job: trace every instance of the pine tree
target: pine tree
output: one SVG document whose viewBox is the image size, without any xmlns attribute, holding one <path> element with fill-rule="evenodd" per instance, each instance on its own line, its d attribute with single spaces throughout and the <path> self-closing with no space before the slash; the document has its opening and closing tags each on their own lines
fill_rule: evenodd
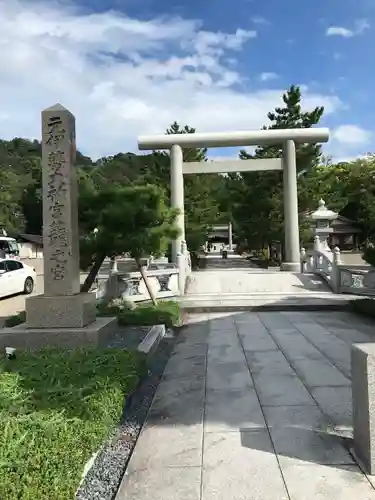
<svg viewBox="0 0 375 500">
<path fill-rule="evenodd" d="M 282 172 L 249 172 L 242 175 L 241 185 L 235 206 L 236 232 L 241 236 L 242 240 L 246 240 L 249 246 L 255 248 L 262 248 L 274 240 L 283 241 L 283 185 Z M 324 113 L 324 107 L 317 107 L 311 111 L 303 111 L 301 103 L 302 95 L 300 87 L 293 85 L 282 96 L 284 107 L 278 107 L 267 115 L 270 122 L 269 126 L 264 126 L 262 130 L 293 128 L 309 128 L 319 123 Z M 319 165 L 322 157 L 321 146 L 312 144 L 296 144 L 297 172 L 302 173 Z M 283 156 L 282 144 L 261 146 L 256 148 L 253 155 L 244 150 L 240 150 L 240 159 L 279 158 Z M 304 202 L 300 208 L 304 209 Z"/>
</svg>

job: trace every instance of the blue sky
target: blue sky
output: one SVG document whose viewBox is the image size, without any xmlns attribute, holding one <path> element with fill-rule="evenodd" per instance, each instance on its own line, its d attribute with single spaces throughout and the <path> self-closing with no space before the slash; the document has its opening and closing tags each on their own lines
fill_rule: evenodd
<svg viewBox="0 0 375 500">
<path fill-rule="evenodd" d="M 324 151 L 337 159 L 352 158 L 374 150 L 375 114 L 372 98 L 375 85 L 375 67 L 372 63 L 375 40 L 375 3 L 371 0 L 318 0 L 311 2 L 270 0 L 261 2 L 254 0 L 171 0 L 162 2 L 153 0 L 82 0 L 71 1 L 0 0 L 0 122 L 0 137 L 24 136 L 40 138 L 40 110 L 59 101 L 75 114 L 77 121 L 77 143 L 82 151 L 95 157 L 128 150 L 136 152 L 136 137 L 141 134 L 160 133 L 174 120 L 194 126 L 199 131 L 254 129 L 267 123 L 266 113 L 278 105 L 281 94 L 291 84 L 302 84 L 306 109 L 321 104 L 327 108 L 322 125 L 330 127 L 332 139 Z M 211 151 L 215 155 L 234 155 L 232 150 Z"/>
</svg>

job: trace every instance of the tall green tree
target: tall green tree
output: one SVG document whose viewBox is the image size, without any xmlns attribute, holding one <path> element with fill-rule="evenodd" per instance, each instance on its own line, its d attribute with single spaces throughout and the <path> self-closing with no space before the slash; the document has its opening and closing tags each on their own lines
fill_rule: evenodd
<svg viewBox="0 0 375 500">
<path fill-rule="evenodd" d="M 143 277 L 151 299 L 156 303 L 140 260 L 151 255 L 158 256 L 165 252 L 169 240 L 175 238 L 178 234 L 175 223 L 178 212 L 169 208 L 167 202 L 164 190 L 160 187 L 154 185 L 136 186 L 119 186 L 115 185 L 97 190 L 87 178 L 82 183 L 80 198 L 80 217 L 81 239 L 80 244 L 81 268 L 90 272 L 81 288 L 82 292 L 89 291 L 105 258 L 123 254 L 128 254 L 134 258 Z"/>
<path fill-rule="evenodd" d="M 240 176 L 236 188 L 234 207 L 235 232 L 253 248 L 263 248 L 274 240 L 283 241 L 283 201 L 282 172 L 247 172 Z M 324 107 L 317 107 L 311 111 L 303 111 L 302 106 L 302 92 L 299 86 L 292 85 L 282 96 L 283 106 L 267 114 L 270 124 L 262 128 L 265 129 L 308 128 L 318 124 L 324 113 Z M 322 154 L 320 145 L 297 145 L 296 147 L 297 171 L 301 178 L 307 172 L 319 165 Z M 258 146 L 252 155 L 243 149 L 240 153 L 240 159 L 279 158 L 283 156 L 282 144 Z M 299 206 L 301 214 L 306 208 L 306 201 L 304 197 L 300 202 Z"/>
</svg>

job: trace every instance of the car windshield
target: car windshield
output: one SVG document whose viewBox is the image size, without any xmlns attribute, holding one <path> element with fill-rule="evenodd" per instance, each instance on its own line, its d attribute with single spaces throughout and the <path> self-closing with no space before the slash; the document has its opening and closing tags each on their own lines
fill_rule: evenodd
<svg viewBox="0 0 375 500">
<path fill-rule="evenodd" d="M 8 241 L 9 247 L 12 253 L 19 253 L 19 246 L 17 242 L 15 241 Z"/>
</svg>

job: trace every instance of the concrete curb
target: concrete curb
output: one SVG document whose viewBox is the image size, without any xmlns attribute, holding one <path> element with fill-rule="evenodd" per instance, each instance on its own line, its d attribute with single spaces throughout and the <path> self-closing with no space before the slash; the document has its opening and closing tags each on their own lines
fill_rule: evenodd
<svg viewBox="0 0 375 500">
<path fill-rule="evenodd" d="M 137 351 L 145 354 L 148 360 L 155 353 L 161 340 L 165 335 L 166 331 L 164 323 L 157 325 L 153 325 L 142 341 L 137 347 Z M 94 462 L 102 447 L 102 445 L 90 458 L 85 465 L 78 488 L 77 487 L 76 495 L 91 468 L 94 466 Z M 148 374 L 140 378 L 137 384 L 133 389 L 126 397 L 125 410 L 129 408 L 132 403 L 134 396 L 148 375 Z"/>
<path fill-rule="evenodd" d="M 144 353 L 148 357 L 153 355 L 159 344 L 161 340 L 165 335 L 166 331 L 164 324 L 159 324 L 151 327 L 151 328 L 137 348 L 137 351 Z"/>
</svg>

